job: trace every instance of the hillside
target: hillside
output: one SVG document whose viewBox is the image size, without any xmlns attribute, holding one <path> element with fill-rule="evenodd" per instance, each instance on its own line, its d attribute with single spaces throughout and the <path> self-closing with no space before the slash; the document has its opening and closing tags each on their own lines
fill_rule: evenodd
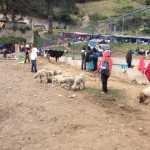
<svg viewBox="0 0 150 150">
<path fill-rule="evenodd" d="M 110 18 L 113 18 L 126 14 L 139 10 L 147 6 L 145 5 L 145 1 L 133 0 L 99 0 L 97 1 L 90 1 L 83 3 L 77 3 L 76 6 L 78 8 L 79 12 L 79 16 L 83 17 L 82 18 L 82 27 L 85 27 L 90 25 L 90 28 L 81 31 L 84 32 L 96 33 L 98 32 L 104 34 L 110 34 L 110 27 L 114 34 L 122 34 L 127 35 L 125 34 L 132 35 L 150 35 L 150 14 L 150 9 L 145 10 L 133 15 L 127 16 L 121 18 L 113 19 L 111 22 L 111 28 L 110 25 L 110 21 L 104 21 Z"/>
<path fill-rule="evenodd" d="M 118 9 L 122 9 L 126 7 L 129 6 L 131 6 L 133 10 L 136 9 L 139 9 L 144 7 L 144 3 L 140 1 L 132 0 L 97 0 L 99 1 L 90 2 L 92 1 L 85 3 L 77 3 L 76 5 L 80 11 L 80 13 L 84 14 L 85 15 L 90 15 L 96 13 L 98 13 L 105 16 L 109 17 L 115 15 L 121 15 L 124 11 L 122 10 L 122 12 L 118 13 L 117 12 Z M 132 10 L 126 10 L 127 13 L 127 11 L 131 12 Z"/>
</svg>

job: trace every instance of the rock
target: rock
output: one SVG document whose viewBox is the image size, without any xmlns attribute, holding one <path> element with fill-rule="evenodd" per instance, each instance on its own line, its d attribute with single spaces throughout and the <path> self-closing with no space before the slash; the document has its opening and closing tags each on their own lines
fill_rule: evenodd
<svg viewBox="0 0 150 150">
<path fill-rule="evenodd" d="M 126 106 L 124 104 L 120 104 L 118 105 L 120 108 L 124 108 Z"/>
<path fill-rule="evenodd" d="M 67 97 L 72 98 L 78 97 L 76 96 L 78 95 L 74 94 Z"/>
<path fill-rule="evenodd" d="M 139 131 L 143 131 L 143 128 L 139 127 Z"/>
</svg>

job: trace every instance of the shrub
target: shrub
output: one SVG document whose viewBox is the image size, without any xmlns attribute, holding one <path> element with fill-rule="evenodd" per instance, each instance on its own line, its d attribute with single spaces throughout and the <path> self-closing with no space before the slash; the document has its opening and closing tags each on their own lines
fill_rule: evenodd
<svg viewBox="0 0 150 150">
<path fill-rule="evenodd" d="M 148 5 L 150 5 L 150 0 L 145 0 L 145 4 Z"/>
<path fill-rule="evenodd" d="M 145 34 L 150 34 L 150 28 L 148 27 L 144 27 L 143 31 L 141 31 Z"/>
<path fill-rule="evenodd" d="M 7 38 L 0 38 L 0 43 L 5 44 L 18 44 L 23 42 L 26 43 L 26 39 L 21 37 L 9 37 Z"/>
<path fill-rule="evenodd" d="M 24 27 L 20 27 L 22 28 L 19 28 L 20 31 L 23 35 L 26 31 L 26 29 Z"/>
<path fill-rule="evenodd" d="M 12 28 L 13 31 L 16 31 L 17 30 L 17 26 L 14 25 Z"/>
<path fill-rule="evenodd" d="M 93 23 L 95 23 L 101 20 L 103 20 L 107 19 L 107 17 L 97 13 L 93 14 L 89 16 L 90 17 L 90 21 Z"/>
</svg>

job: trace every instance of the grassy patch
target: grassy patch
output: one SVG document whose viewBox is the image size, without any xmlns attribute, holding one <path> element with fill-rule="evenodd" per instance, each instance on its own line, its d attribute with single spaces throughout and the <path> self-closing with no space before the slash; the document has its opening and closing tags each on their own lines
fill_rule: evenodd
<svg viewBox="0 0 150 150">
<path fill-rule="evenodd" d="M 113 53 L 114 52 L 120 52 L 125 53 L 127 49 L 135 50 L 137 47 L 141 47 L 145 50 L 149 49 L 149 45 L 143 45 L 145 44 L 141 45 L 137 44 L 123 43 L 118 44 L 114 43 L 111 43 Z"/>
<path fill-rule="evenodd" d="M 125 91 L 124 91 L 120 89 L 109 89 L 108 94 L 109 95 L 115 98 L 126 99 L 127 95 L 126 97 Z M 85 88 L 84 92 L 90 95 L 96 95 L 100 94 L 100 92 L 101 90 L 97 88 L 92 87 L 89 87 Z"/>
<path fill-rule="evenodd" d="M 122 99 L 126 99 L 127 95 L 124 93 L 126 92 L 120 89 L 109 89 L 109 94 L 113 96 L 114 97 Z"/>
<path fill-rule="evenodd" d="M 100 89 L 95 88 L 91 87 L 86 87 L 88 88 L 85 88 L 84 92 L 89 94 L 92 95 L 90 94 L 98 95 L 96 94 L 100 93 Z"/>
</svg>

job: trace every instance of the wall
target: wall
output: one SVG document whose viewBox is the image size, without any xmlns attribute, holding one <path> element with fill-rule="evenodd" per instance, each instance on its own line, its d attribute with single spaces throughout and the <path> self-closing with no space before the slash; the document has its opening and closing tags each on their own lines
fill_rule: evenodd
<svg viewBox="0 0 150 150">
<path fill-rule="evenodd" d="M 34 35 L 33 31 L 25 31 L 27 32 L 23 34 L 19 31 L 21 30 L 14 31 L 11 29 L 2 29 L 0 32 L 0 37 L 21 37 L 25 38 L 27 43 L 33 43 L 34 41 Z"/>
</svg>

